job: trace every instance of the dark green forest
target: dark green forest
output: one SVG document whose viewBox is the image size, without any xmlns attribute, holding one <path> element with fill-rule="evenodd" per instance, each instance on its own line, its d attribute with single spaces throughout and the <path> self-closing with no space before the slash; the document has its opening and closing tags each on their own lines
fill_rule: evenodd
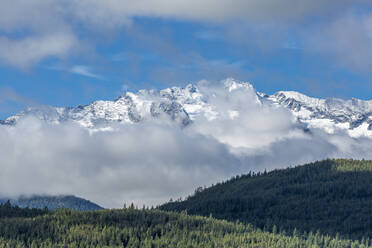
<svg viewBox="0 0 372 248">
<path fill-rule="evenodd" d="M 306 234 L 301 234 L 296 231 L 288 233 L 275 228 L 270 232 L 261 230 L 250 225 L 246 225 L 236 222 L 230 222 L 209 217 L 190 216 L 184 212 L 180 213 L 166 212 L 159 210 L 136 209 L 132 207 L 120 210 L 102 210 L 82 212 L 64 209 L 48 212 L 41 210 L 24 210 L 5 204 L 0 207 L 0 248 L 43 247 L 129 247 L 143 248 L 168 247 L 172 248 L 181 247 L 194 248 L 253 247 L 259 248 L 264 247 L 280 247 L 284 248 L 301 247 L 369 247 L 371 241 L 367 240 L 360 241 L 344 240 L 337 237 L 333 238 L 329 236 L 311 232 Z M 29 217 L 22 217 L 30 215 L 30 211 L 36 211 Z"/>
<path fill-rule="evenodd" d="M 196 189 L 195 194 L 182 201 L 170 202 L 160 207 L 161 210 L 176 211 L 187 210 L 189 214 L 207 216 L 211 215 L 216 218 L 233 221 L 238 220 L 244 223 L 248 223 L 261 229 L 265 228 L 270 230 L 274 227 L 291 232 L 295 229 L 300 232 L 320 231 L 321 233 L 334 236 L 338 234 L 345 238 L 360 239 L 372 236 L 372 161 L 363 161 L 338 159 L 336 160 L 326 160 L 292 168 L 270 171 L 272 172 L 255 173 L 239 176 L 227 181 L 205 189 Z"/>
</svg>

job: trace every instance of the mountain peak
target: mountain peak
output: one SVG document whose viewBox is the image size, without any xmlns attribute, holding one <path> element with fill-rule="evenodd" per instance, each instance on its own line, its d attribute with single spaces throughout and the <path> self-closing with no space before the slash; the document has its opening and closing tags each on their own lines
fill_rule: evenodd
<svg viewBox="0 0 372 248">
<path fill-rule="evenodd" d="M 274 94 L 274 95 L 278 97 L 284 97 L 293 99 L 300 102 L 317 102 L 322 101 L 322 99 L 310 97 L 301 93 L 300 93 L 296 91 L 280 91 Z"/>
<path fill-rule="evenodd" d="M 248 82 L 244 82 L 236 80 L 233 78 L 228 78 L 222 81 L 222 82 L 228 90 L 230 92 L 239 89 L 247 89 L 251 90 L 256 91 L 253 86 L 253 85 Z"/>
<path fill-rule="evenodd" d="M 202 81 L 197 84 L 189 84 L 184 87 L 171 87 L 160 90 L 141 90 L 136 93 L 127 92 L 120 97 L 113 101 L 96 101 L 89 105 L 63 108 L 47 107 L 28 108 L 14 116 L 0 122 L 0 125 L 14 125 L 25 117 L 30 116 L 52 124 L 57 124 L 68 121 L 76 122 L 83 127 L 97 129 L 105 128 L 113 123 L 130 124 L 161 118 L 166 118 L 182 127 L 189 125 L 201 115 L 208 120 L 212 120 L 223 113 L 218 102 L 226 102 L 227 97 L 232 99 L 236 98 L 241 99 L 233 104 L 254 104 L 279 105 L 288 109 L 299 122 L 309 128 L 319 128 L 331 133 L 338 129 L 343 130 L 353 137 L 366 136 L 372 138 L 372 101 L 365 101 L 357 99 L 344 100 L 336 98 L 323 99 L 310 97 L 295 91 L 280 91 L 270 96 L 257 92 L 250 83 L 236 80 L 232 78 L 228 78 L 217 84 L 211 84 L 206 81 Z M 236 106 L 230 106 L 236 115 L 240 116 L 235 110 Z M 249 106 L 239 106 L 244 108 Z"/>
</svg>

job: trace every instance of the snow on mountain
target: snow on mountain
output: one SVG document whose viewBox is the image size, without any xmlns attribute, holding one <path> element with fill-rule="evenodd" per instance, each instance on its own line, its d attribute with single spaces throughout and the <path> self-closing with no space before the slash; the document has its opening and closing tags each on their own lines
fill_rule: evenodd
<svg viewBox="0 0 372 248">
<path fill-rule="evenodd" d="M 144 90 L 134 94 L 129 92 L 113 101 L 96 101 L 89 105 L 83 106 L 80 105 L 74 108 L 69 107 L 65 108 L 44 107 L 38 108 L 28 108 L 14 116 L 8 118 L 2 123 L 11 125 L 16 124 L 19 120 L 28 116 L 32 116 L 49 123 L 58 124 L 62 122 L 71 121 L 75 122 L 84 127 L 91 128 L 106 126 L 113 122 L 124 123 L 136 123 L 146 119 L 159 117 L 166 114 L 171 120 L 178 122 L 183 125 L 187 125 L 190 121 L 188 114 L 178 102 L 166 97 L 160 97 L 159 93 Z"/>
<path fill-rule="evenodd" d="M 313 98 L 294 91 L 281 91 L 269 96 L 256 91 L 251 84 L 237 81 L 232 79 L 225 79 L 223 83 L 224 94 L 217 94 L 208 92 L 208 87 L 214 87 L 202 82 L 196 85 L 190 84 L 183 88 L 179 87 L 173 87 L 161 90 L 141 90 L 136 93 L 127 92 L 122 96 L 113 101 L 96 101 L 89 105 L 83 106 L 60 108 L 47 106 L 41 107 L 30 107 L 14 116 L 9 117 L 4 121 L 0 121 L 0 125 L 16 125 L 18 121 L 28 116 L 32 116 L 49 123 L 57 124 L 68 121 L 75 122 L 86 128 L 99 128 L 106 127 L 113 123 L 132 124 L 148 120 L 163 118 L 173 121 L 184 127 L 191 124 L 197 117 L 203 117 L 208 120 L 212 120 L 223 113 L 211 98 L 221 98 L 220 101 L 224 101 L 223 97 L 228 97 L 234 91 L 255 99 L 248 104 L 266 104 L 277 107 L 281 106 L 289 109 L 296 121 L 310 129 L 319 128 L 331 133 L 341 130 L 345 131 L 352 137 L 359 137 L 364 136 L 372 138 L 372 101 L 364 101 L 356 99 L 344 100 L 335 98 L 323 99 Z M 227 111 L 231 118 L 239 117 L 239 112 L 233 109 Z"/>
<path fill-rule="evenodd" d="M 297 92 L 287 91 L 280 91 L 271 96 L 266 97 L 273 103 L 283 105 L 292 111 L 293 115 L 297 117 L 298 121 L 307 124 L 309 128 L 321 128 L 329 133 L 334 133 L 337 129 L 346 130 L 350 136 L 354 137 L 367 136 L 372 138 L 372 101 L 364 101 L 356 99 L 344 100 L 336 98 L 322 99 L 312 98 Z"/>
</svg>

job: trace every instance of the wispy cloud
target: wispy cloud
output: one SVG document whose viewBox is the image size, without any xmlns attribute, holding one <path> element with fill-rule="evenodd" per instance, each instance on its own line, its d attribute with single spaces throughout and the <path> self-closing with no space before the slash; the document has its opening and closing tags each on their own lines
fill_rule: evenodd
<svg viewBox="0 0 372 248">
<path fill-rule="evenodd" d="M 98 79 L 103 79 L 103 77 L 97 74 L 93 73 L 90 67 L 82 65 L 75 65 L 77 66 L 73 66 L 70 70 L 70 72 L 76 74 L 81 75 L 87 77 Z"/>
<path fill-rule="evenodd" d="M 54 65 L 44 67 L 50 70 L 62 71 L 78 75 L 91 78 L 102 80 L 104 79 L 104 77 L 98 74 L 94 73 L 92 68 L 90 66 L 82 65 L 75 65 L 71 67 L 64 66 L 58 65 Z"/>
<path fill-rule="evenodd" d="M 369 72 L 372 64 L 372 13 L 366 14 L 367 13 L 361 14 L 349 13 L 325 25 L 316 25 L 311 32 L 302 32 L 303 40 L 307 48 L 311 48 L 311 52 L 315 52 L 326 57 L 331 57 L 337 64 L 347 68 L 351 68 L 357 71 Z"/>
<path fill-rule="evenodd" d="M 20 94 L 10 87 L 0 87 L 0 120 L 6 118 L 13 113 L 21 110 L 28 106 L 40 106 L 35 101 Z"/>
</svg>

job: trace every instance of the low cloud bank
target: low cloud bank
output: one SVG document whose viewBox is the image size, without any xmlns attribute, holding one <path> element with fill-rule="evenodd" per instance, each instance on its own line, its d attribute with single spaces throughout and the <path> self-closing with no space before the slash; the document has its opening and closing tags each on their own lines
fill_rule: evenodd
<svg viewBox="0 0 372 248">
<path fill-rule="evenodd" d="M 113 125 L 111 131 L 92 132 L 73 123 L 51 125 L 32 118 L 24 119 L 14 127 L 0 126 L 0 133 L 0 170 L 0 196 L 17 196 L 23 194 L 74 194 L 91 200 L 105 207 L 122 207 L 124 203 L 154 205 L 192 193 L 197 186 L 207 186 L 235 175 L 259 170 L 281 168 L 331 157 L 363 158 L 372 159 L 370 151 L 372 140 L 366 138 L 354 139 L 343 133 L 327 134 L 320 130 L 313 129 L 309 132 L 304 132 L 302 128 L 295 123 L 291 114 L 285 109 L 263 105 L 256 101 L 256 96 L 251 90 L 236 90 L 227 94 L 218 86 L 209 85 L 204 90 L 209 92 L 208 97 L 220 114 L 212 121 L 200 116 L 187 128 L 182 128 L 167 121 L 147 121 L 139 124 Z"/>
</svg>

